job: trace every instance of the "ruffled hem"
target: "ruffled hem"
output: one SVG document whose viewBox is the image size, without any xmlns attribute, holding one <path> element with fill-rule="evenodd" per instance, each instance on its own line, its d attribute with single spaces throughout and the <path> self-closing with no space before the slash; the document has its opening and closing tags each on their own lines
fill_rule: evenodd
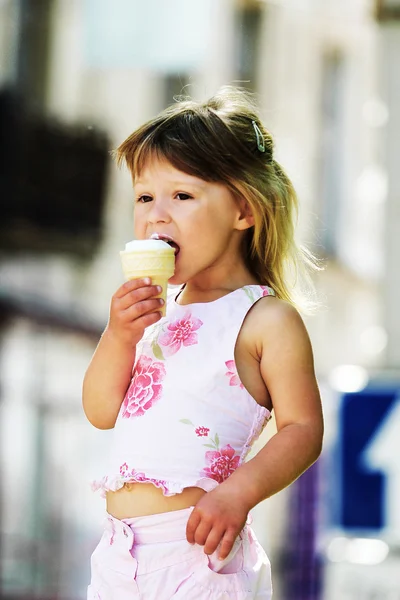
<svg viewBox="0 0 400 600">
<path fill-rule="evenodd" d="M 183 482 L 169 481 L 146 477 L 142 473 L 137 476 L 133 475 L 128 478 L 119 475 L 113 476 L 105 476 L 99 480 L 93 480 L 90 485 L 93 492 L 99 492 L 101 497 L 105 498 L 108 491 L 116 491 L 120 489 L 127 483 L 151 483 L 156 487 L 162 489 L 164 496 L 170 496 L 181 493 L 186 487 L 198 487 L 207 492 L 211 491 L 218 486 L 218 482 L 213 479 L 204 477 L 194 481 Z"/>
</svg>

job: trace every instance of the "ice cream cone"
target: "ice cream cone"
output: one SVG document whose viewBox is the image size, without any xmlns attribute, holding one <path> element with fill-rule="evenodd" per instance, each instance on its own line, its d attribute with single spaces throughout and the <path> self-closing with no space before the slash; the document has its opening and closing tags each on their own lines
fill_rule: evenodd
<svg viewBox="0 0 400 600">
<path fill-rule="evenodd" d="M 165 242 L 161 240 L 150 239 L 152 240 L 135 240 L 126 244 L 125 250 L 120 252 L 122 267 L 126 280 L 150 277 L 153 285 L 161 285 L 162 291 L 157 297 L 164 298 L 164 305 L 160 308 L 160 312 L 165 316 L 166 308 L 167 287 L 168 281 L 174 273 L 175 267 L 175 250 Z"/>
</svg>

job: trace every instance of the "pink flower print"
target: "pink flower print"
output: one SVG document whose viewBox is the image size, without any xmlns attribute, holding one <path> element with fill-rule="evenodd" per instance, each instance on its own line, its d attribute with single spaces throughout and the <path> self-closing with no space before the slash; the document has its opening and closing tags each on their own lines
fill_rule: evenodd
<svg viewBox="0 0 400 600">
<path fill-rule="evenodd" d="M 129 467 L 128 466 L 126 462 L 120 466 L 120 472 L 121 476 L 124 476 L 128 470 Z"/>
<path fill-rule="evenodd" d="M 195 429 L 195 432 L 198 437 L 202 437 L 203 436 L 207 437 L 210 430 L 209 429 L 209 428 L 202 426 L 200 426 Z"/>
<path fill-rule="evenodd" d="M 244 386 L 239 378 L 235 362 L 234 360 L 230 360 L 225 362 L 226 367 L 228 368 L 228 372 L 225 374 L 230 378 L 229 385 L 232 386 L 238 386 L 242 389 L 244 389 Z"/>
<path fill-rule="evenodd" d="M 154 403 L 160 399 L 162 391 L 162 382 L 166 374 L 166 371 L 163 363 L 154 361 L 150 358 L 145 356 L 141 356 L 136 365 L 131 383 L 126 394 L 122 407 L 122 417 L 127 418 L 136 417 L 144 415 L 146 411 L 152 407 Z"/>
<path fill-rule="evenodd" d="M 263 297 L 267 296 L 272 295 L 271 292 L 270 288 L 267 286 L 260 285 L 262 286 L 260 286 L 262 290 L 263 291 L 262 296 Z"/>
<path fill-rule="evenodd" d="M 219 450 L 211 451 L 206 452 L 205 456 L 208 466 L 202 471 L 202 475 L 215 480 L 219 483 L 221 483 L 227 479 L 234 471 L 238 467 L 240 458 L 239 455 L 235 455 L 235 450 L 228 444 Z"/>
<path fill-rule="evenodd" d="M 187 311 L 183 317 L 167 325 L 167 330 L 160 335 L 158 339 L 159 344 L 165 347 L 164 354 L 166 357 L 176 353 L 180 349 L 181 345 L 188 346 L 193 345 L 198 343 L 197 335 L 196 331 L 204 324 L 201 320 L 191 315 L 190 311 Z"/>
</svg>

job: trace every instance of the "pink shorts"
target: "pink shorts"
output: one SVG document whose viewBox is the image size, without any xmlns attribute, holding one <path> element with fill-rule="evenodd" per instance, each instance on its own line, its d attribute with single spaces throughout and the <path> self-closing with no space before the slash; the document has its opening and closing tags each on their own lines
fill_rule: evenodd
<svg viewBox="0 0 400 600">
<path fill-rule="evenodd" d="M 192 508 L 131 519 L 119 520 L 107 514 L 104 533 L 91 558 L 91 583 L 88 588 L 87 600 L 132 600 L 136 599 L 153 600 L 245 600 L 256 599 L 269 600 L 272 596 L 270 561 L 247 524 L 236 540 L 228 557 L 223 561 L 218 560 L 216 552 L 209 556 L 204 553 L 204 546 L 188 544 L 186 537 L 186 525 Z"/>
</svg>

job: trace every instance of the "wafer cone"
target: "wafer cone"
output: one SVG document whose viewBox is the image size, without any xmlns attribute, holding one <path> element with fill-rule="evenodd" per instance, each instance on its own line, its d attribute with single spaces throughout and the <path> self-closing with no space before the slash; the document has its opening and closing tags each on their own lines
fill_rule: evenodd
<svg viewBox="0 0 400 600">
<path fill-rule="evenodd" d="M 126 280 L 150 277 L 153 285 L 161 285 L 162 291 L 157 297 L 163 298 L 164 304 L 159 310 L 165 317 L 166 309 L 167 285 L 170 278 L 174 274 L 175 266 L 175 251 L 168 244 L 160 240 L 140 240 L 127 243 L 127 249 L 120 252 L 121 263 Z"/>
</svg>

